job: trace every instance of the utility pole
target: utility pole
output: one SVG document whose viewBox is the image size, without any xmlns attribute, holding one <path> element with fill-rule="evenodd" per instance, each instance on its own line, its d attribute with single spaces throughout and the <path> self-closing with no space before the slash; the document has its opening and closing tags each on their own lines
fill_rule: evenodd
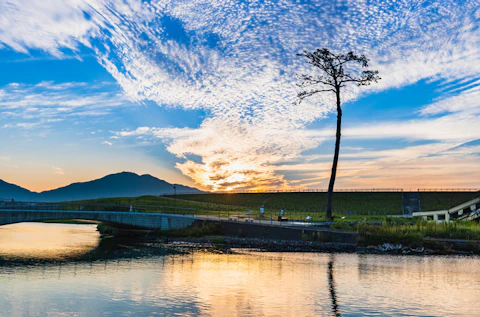
<svg viewBox="0 0 480 317">
<path fill-rule="evenodd" d="M 174 192 L 174 206 L 176 209 L 176 198 L 177 200 L 176 195 L 176 186 L 175 185 L 173 186 Z"/>
</svg>

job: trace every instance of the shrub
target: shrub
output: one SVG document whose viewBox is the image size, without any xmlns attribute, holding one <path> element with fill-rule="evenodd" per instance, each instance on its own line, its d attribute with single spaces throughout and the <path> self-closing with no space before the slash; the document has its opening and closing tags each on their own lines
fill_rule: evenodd
<svg viewBox="0 0 480 317">
<path fill-rule="evenodd" d="M 160 230 L 156 230 L 155 233 L 160 236 L 173 237 L 201 237 L 211 235 L 222 235 L 221 224 L 217 223 L 209 223 L 203 222 L 201 226 L 192 226 L 185 228 L 170 230 L 166 230 L 162 231 Z"/>
</svg>

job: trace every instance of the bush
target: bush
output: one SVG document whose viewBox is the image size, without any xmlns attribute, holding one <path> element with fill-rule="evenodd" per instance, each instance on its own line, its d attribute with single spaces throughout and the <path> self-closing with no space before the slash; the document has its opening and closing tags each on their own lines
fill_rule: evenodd
<svg viewBox="0 0 480 317">
<path fill-rule="evenodd" d="M 185 228 L 170 230 L 160 231 L 162 230 L 156 230 L 155 233 L 160 236 L 173 237 L 202 237 L 210 235 L 222 235 L 221 224 L 217 223 L 212 223 L 208 224 L 205 222 L 200 226 L 192 226 Z"/>
<path fill-rule="evenodd" d="M 214 237 L 210 239 L 210 242 L 216 244 L 224 244 L 225 242 L 225 238 L 221 237 Z"/>
<path fill-rule="evenodd" d="M 470 222 L 464 221 L 438 224 L 434 222 L 427 222 L 423 220 L 419 220 L 414 224 L 390 224 L 385 222 L 380 226 L 376 226 L 365 224 L 360 224 L 356 227 L 360 237 L 361 243 L 365 245 L 377 245 L 385 243 L 401 243 L 407 245 L 422 245 L 424 237 L 437 238 L 473 240 L 480 240 L 480 225 L 475 222 Z"/>
<path fill-rule="evenodd" d="M 97 225 L 97 230 L 101 233 L 99 234 L 112 235 L 117 235 L 119 231 L 119 229 L 114 227 L 109 226 L 102 223 Z"/>
</svg>

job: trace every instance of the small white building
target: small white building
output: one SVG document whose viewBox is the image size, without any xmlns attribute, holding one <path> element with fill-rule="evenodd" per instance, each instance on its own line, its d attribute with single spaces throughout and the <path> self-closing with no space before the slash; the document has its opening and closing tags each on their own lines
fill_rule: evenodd
<svg viewBox="0 0 480 317">
<path fill-rule="evenodd" d="M 480 217 L 480 197 L 476 198 L 454 207 L 447 210 L 430 211 L 420 212 L 413 212 L 411 216 L 418 216 L 423 217 L 424 220 L 429 221 L 436 221 L 437 223 L 448 222 L 456 220 L 474 220 Z"/>
</svg>

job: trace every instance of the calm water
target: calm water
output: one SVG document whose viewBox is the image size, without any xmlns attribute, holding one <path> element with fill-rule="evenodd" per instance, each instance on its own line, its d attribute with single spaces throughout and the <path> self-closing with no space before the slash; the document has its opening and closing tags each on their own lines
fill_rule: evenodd
<svg viewBox="0 0 480 317">
<path fill-rule="evenodd" d="M 274 253 L 242 252 L 234 255 L 201 253 L 185 254 L 170 254 L 164 250 L 147 245 L 130 245 L 110 239 L 99 242 L 99 236 L 92 225 L 26 224 L 19 224 L 0 227 L 0 316 L 245 316 L 355 316 L 359 315 L 382 316 L 480 316 L 480 310 L 477 303 L 480 296 L 480 257 L 404 257 L 344 254 Z"/>
</svg>

